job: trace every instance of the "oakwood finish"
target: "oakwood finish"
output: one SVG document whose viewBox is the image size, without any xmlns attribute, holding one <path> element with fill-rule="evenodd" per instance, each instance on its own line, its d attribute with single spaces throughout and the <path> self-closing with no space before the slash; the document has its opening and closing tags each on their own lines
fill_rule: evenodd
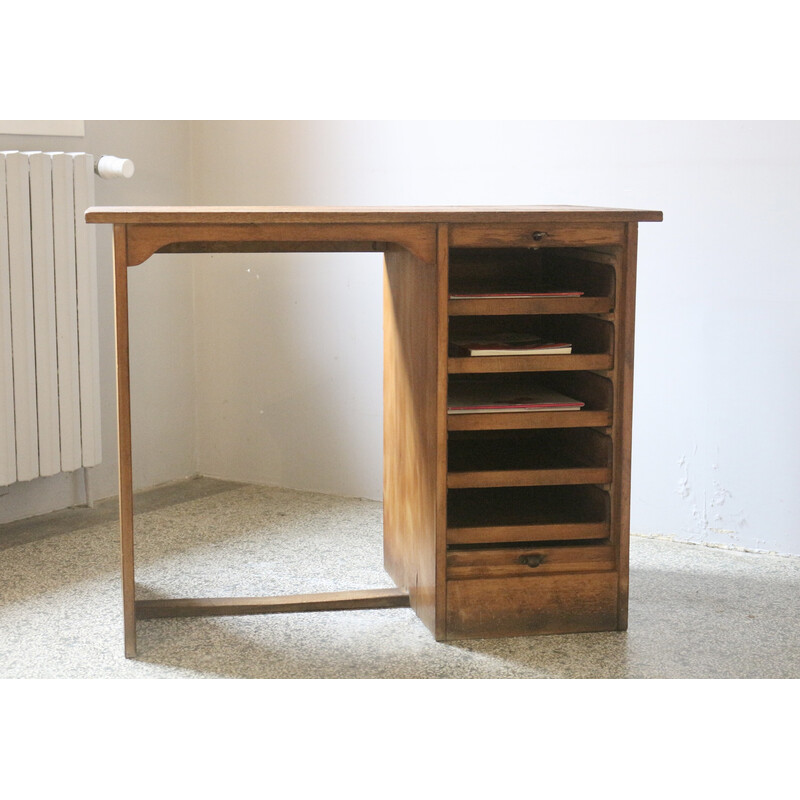
<svg viewBox="0 0 800 800">
<path fill-rule="evenodd" d="M 116 329 L 121 552 L 125 655 L 136 655 L 136 621 L 153 617 L 266 613 L 411 606 L 438 640 L 621 629 L 627 626 L 628 549 L 633 343 L 637 222 L 662 220 L 662 212 L 570 206 L 393 208 L 201 207 L 90 208 L 86 213 L 87 222 L 113 224 Z M 127 271 L 156 253 L 281 252 L 375 251 L 384 253 L 384 565 L 399 588 L 285 597 L 136 599 L 131 446 Z M 481 381 L 501 387 L 509 379 L 545 385 L 585 402 L 581 411 L 447 414 L 448 390 L 459 381 Z M 449 354 L 450 330 L 501 331 L 512 328 L 574 339 L 573 354 L 463 358 Z M 520 281 L 548 286 L 554 282 L 581 295 L 510 298 L 490 295 Z M 489 296 L 461 300 L 449 297 L 462 283 L 483 286 Z"/>
</svg>

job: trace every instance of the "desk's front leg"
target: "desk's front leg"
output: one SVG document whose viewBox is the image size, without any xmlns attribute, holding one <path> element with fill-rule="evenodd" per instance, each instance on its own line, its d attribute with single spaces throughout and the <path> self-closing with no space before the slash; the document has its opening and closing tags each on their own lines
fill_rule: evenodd
<svg viewBox="0 0 800 800">
<path fill-rule="evenodd" d="M 113 239 L 116 338 L 116 354 L 119 476 L 119 505 L 125 656 L 129 658 L 136 656 L 133 503 L 131 429 L 129 347 L 128 302 L 128 269 L 126 225 L 115 225 Z"/>
</svg>

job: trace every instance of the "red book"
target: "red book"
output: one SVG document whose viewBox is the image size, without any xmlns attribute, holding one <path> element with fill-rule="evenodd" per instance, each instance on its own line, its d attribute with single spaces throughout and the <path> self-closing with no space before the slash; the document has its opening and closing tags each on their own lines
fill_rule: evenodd
<svg viewBox="0 0 800 800">
<path fill-rule="evenodd" d="M 584 291 L 555 290 L 544 291 L 460 291 L 454 292 L 449 295 L 450 299 L 454 300 L 463 299 L 496 299 L 519 298 L 560 297 L 579 297 L 584 295 Z"/>
</svg>

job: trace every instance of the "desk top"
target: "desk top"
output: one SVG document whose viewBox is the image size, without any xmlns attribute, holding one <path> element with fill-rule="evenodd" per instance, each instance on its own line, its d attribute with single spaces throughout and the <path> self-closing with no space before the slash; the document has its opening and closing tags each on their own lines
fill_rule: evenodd
<svg viewBox="0 0 800 800">
<path fill-rule="evenodd" d="M 662 211 L 570 206 L 470 206 L 319 207 L 255 206 L 247 207 L 177 206 L 155 207 L 90 207 L 84 216 L 89 223 L 139 224 L 258 224 L 281 223 L 490 223 L 508 222 L 529 223 L 548 221 L 567 222 L 615 222 L 662 221 Z"/>
</svg>

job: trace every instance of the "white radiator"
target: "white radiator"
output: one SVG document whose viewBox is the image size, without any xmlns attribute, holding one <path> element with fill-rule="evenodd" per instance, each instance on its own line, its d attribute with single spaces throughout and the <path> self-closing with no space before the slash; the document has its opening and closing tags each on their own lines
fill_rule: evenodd
<svg viewBox="0 0 800 800">
<path fill-rule="evenodd" d="M 96 249 L 95 238 L 83 218 L 85 209 L 94 203 L 94 157 L 85 153 L 9 152 L 0 152 L 0 486 L 98 464 L 101 458 Z"/>
</svg>

